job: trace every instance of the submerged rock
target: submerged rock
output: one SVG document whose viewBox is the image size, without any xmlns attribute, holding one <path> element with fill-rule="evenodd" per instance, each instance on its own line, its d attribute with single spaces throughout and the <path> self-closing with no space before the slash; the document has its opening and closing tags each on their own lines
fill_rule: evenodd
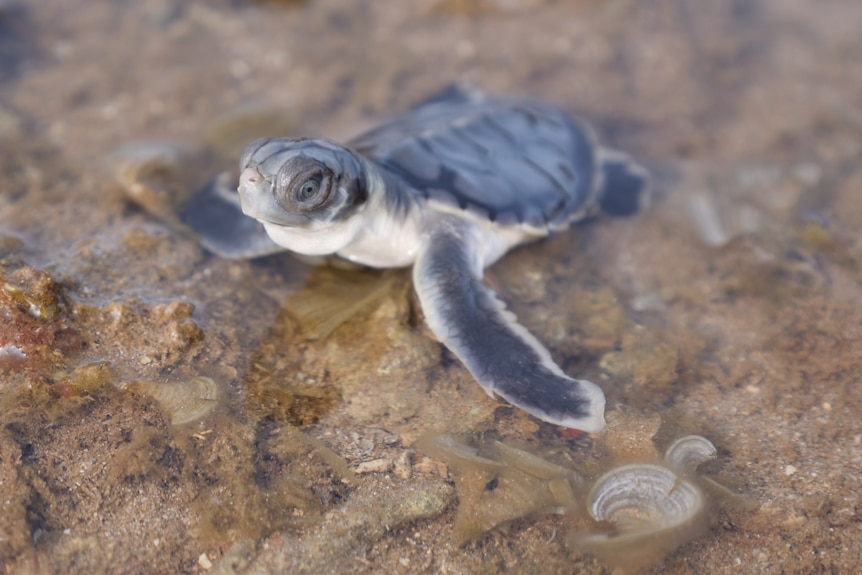
<svg viewBox="0 0 862 575">
<path fill-rule="evenodd" d="M 44 271 L 22 263 L 9 260 L 0 260 L 0 370 L 16 368 L 37 368 L 43 365 L 53 368 L 64 364 L 68 358 L 77 354 L 83 348 L 83 336 L 72 324 L 64 286 Z"/>
<path fill-rule="evenodd" d="M 363 482 L 343 505 L 326 514 L 321 522 L 301 537 L 275 536 L 264 545 L 262 552 L 249 562 L 242 572 L 249 575 L 279 573 L 344 573 L 356 571 L 356 557 L 378 540 L 406 525 L 418 520 L 433 517 L 443 512 L 454 498 L 454 490 L 442 479 L 414 482 L 397 488 L 372 482 Z M 220 568 L 223 573 L 235 572 L 236 555 L 229 550 Z"/>
</svg>

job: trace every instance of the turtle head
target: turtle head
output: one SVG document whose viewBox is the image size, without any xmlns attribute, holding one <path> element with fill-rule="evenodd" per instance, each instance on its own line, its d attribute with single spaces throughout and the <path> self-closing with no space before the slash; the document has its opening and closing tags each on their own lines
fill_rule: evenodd
<svg viewBox="0 0 862 575">
<path fill-rule="evenodd" d="M 353 241 L 362 226 L 360 214 L 369 199 L 363 162 L 349 149 L 329 141 L 309 139 L 260 139 L 248 146 L 241 161 L 241 172 L 238 190 L 243 213 L 261 222 L 273 240 L 284 247 L 300 253 L 315 255 L 335 253 Z"/>
</svg>

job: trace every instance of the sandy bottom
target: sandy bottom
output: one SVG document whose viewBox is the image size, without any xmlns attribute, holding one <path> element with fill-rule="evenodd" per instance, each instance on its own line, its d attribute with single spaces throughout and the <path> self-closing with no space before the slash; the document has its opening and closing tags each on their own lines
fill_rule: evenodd
<svg viewBox="0 0 862 575">
<path fill-rule="evenodd" d="M 862 46 L 862 6 L 855 0 L 738 0 L 706 3 L 695 0 L 425 0 L 418 2 L 310 0 L 306 2 L 0 0 L 0 573 L 605 573 L 614 568 L 578 547 L 579 536 L 598 530 L 582 510 L 582 492 L 568 514 L 541 514 L 548 502 L 525 503 L 521 472 L 482 475 L 497 464 L 422 452 L 422 437 L 445 432 L 494 460 L 496 440 L 592 478 L 620 463 L 652 459 L 681 434 L 698 433 L 718 446 L 718 457 L 700 471 L 740 495 L 712 497 L 701 535 L 653 562 L 647 573 L 853 573 L 862 569 L 862 287 L 862 74 L 854 73 Z M 489 398 L 425 327 L 406 272 L 315 269 L 284 254 L 252 262 L 223 260 L 207 252 L 171 219 L 176 203 L 221 171 L 234 169 L 242 144 L 262 134 L 306 134 L 342 138 L 401 110 L 455 80 L 469 80 L 491 91 L 539 96 L 591 120 L 603 140 L 640 158 L 655 174 L 655 199 L 646 214 L 626 220 L 598 219 L 511 254 L 490 271 L 487 280 L 568 373 L 599 382 L 608 396 L 610 429 L 594 437 L 573 436 Z M 151 165 L 129 164 L 117 183 L 111 155 L 126 145 L 165 153 Z"/>
</svg>

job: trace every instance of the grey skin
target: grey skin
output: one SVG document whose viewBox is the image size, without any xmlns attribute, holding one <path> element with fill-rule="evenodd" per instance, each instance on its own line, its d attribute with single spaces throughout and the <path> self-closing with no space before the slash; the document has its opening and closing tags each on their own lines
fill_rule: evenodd
<svg viewBox="0 0 862 575">
<path fill-rule="evenodd" d="M 624 154 L 597 146 L 590 130 L 551 105 L 537 101 L 492 97 L 476 90 L 455 87 L 422 104 L 406 114 L 359 137 L 346 146 L 323 139 L 264 139 L 249 145 L 240 163 L 239 204 L 243 213 L 261 224 L 238 214 L 236 197 L 212 191 L 191 205 L 185 217 L 212 250 L 229 257 L 254 257 L 285 249 L 312 256 L 334 254 L 360 264 L 379 268 L 413 266 L 414 285 L 429 328 L 464 364 L 491 397 L 496 395 L 544 421 L 594 433 L 604 428 L 605 395 L 593 382 L 570 378 L 555 364 L 547 350 L 482 282 L 483 271 L 516 245 L 541 238 L 601 209 L 616 216 L 639 212 L 647 197 L 647 173 Z"/>
</svg>

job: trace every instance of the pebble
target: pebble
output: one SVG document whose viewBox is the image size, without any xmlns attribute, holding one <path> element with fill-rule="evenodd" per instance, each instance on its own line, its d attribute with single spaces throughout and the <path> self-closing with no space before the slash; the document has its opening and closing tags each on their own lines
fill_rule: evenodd
<svg viewBox="0 0 862 575">
<path fill-rule="evenodd" d="M 201 568 L 208 571 L 208 570 L 212 569 L 213 565 L 211 561 L 207 556 L 206 552 L 199 554 L 198 563 Z"/>
<path fill-rule="evenodd" d="M 422 455 L 413 467 L 416 472 L 423 474 L 435 474 L 444 477 L 448 477 L 448 466 L 443 462 Z"/>
<path fill-rule="evenodd" d="M 389 473 L 393 468 L 393 462 L 389 459 L 379 458 L 381 459 L 376 459 L 362 462 L 354 468 L 354 472 L 358 474 L 375 473 Z"/>
<path fill-rule="evenodd" d="M 327 513 L 321 521 L 298 537 L 274 537 L 270 539 L 270 547 L 261 551 L 243 572 L 259 574 L 268 573 L 345 573 L 358 571 L 356 557 L 365 555 L 378 540 L 418 520 L 438 516 L 451 504 L 455 496 L 454 488 L 445 481 L 438 478 L 408 483 L 400 488 L 396 497 L 390 489 L 381 489 L 376 482 L 362 482 L 344 504 Z"/>
<path fill-rule="evenodd" d="M 412 478 L 412 466 L 411 459 L 412 453 L 409 451 L 403 451 L 399 457 L 394 461 L 394 475 L 399 479 L 406 480 Z"/>
</svg>

